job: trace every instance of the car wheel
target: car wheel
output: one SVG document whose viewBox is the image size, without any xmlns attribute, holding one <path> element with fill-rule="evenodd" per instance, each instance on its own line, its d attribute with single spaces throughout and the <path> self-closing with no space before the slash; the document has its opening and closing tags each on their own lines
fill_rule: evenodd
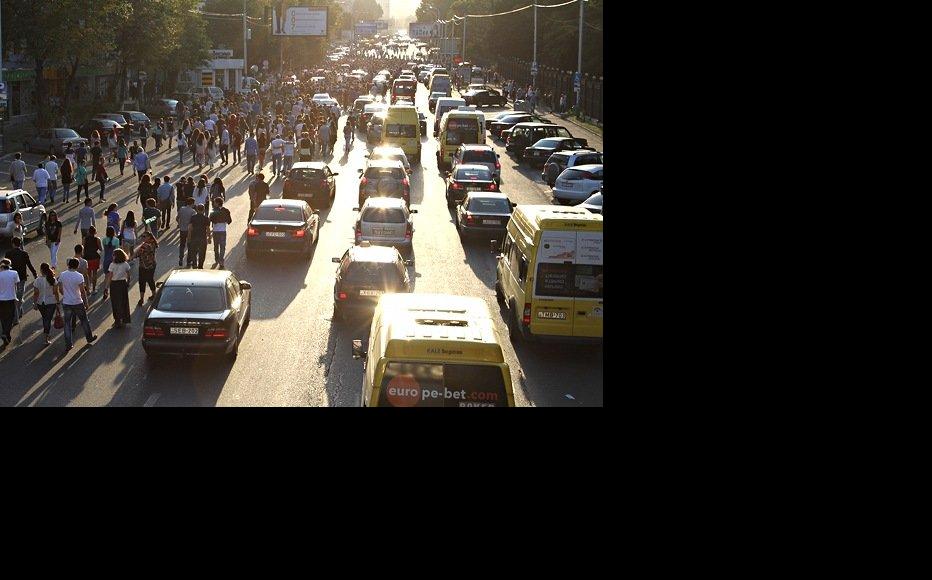
<svg viewBox="0 0 932 580">
<path fill-rule="evenodd" d="M 447 191 L 445 195 L 448 209 L 452 209 L 454 206 L 453 202 L 449 193 L 449 191 Z"/>
</svg>

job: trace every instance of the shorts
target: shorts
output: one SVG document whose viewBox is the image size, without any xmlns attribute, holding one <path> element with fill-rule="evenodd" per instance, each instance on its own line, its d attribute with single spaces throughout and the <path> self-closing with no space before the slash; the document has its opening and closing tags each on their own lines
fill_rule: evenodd
<svg viewBox="0 0 932 580">
<path fill-rule="evenodd" d="M 95 271 L 99 270 L 100 264 L 100 259 L 95 259 L 97 260 L 88 260 L 88 271 Z"/>
</svg>

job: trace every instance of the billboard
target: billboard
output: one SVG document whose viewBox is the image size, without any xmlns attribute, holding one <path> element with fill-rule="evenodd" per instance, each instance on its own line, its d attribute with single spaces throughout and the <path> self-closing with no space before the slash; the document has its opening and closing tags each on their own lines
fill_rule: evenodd
<svg viewBox="0 0 932 580">
<path fill-rule="evenodd" d="M 378 28 L 376 23 L 372 22 L 363 22 L 355 25 L 354 29 L 356 37 L 367 36 L 373 36 L 378 32 Z"/>
<path fill-rule="evenodd" d="M 328 7 L 284 7 L 284 2 L 276 2 L 272 9 L 272 36 L 328 36 Z"/>
<path fill-rule="evenodd" d="M 431 38 L 434 34 L 436 23 L 429 23 L 413 22 L 409 24 L 409 37 L 417 39 Z"/>
</svg>

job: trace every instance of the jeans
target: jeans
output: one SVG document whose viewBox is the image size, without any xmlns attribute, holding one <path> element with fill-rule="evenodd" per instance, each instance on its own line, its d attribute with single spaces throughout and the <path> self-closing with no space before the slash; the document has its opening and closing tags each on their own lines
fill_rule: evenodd
<svg viewBox="0 0 932 580">
<path fill-rule="evenodd" d="M 24 184 L 24 180 L 14 180 L 13 183 L 13 189 L 15 190 L 22 189 Z"/>
<path fill-rule="evenodd" d="M 86 338 L 89 342 L 93 337 L 89 321 L 87 315 L 85 304 L 70 305 L 64 304 L 63 308 L 65 323 L 64 331 L 66 346 L 71 347 L 73 344 L 73 333 L 72 326 L 76 324 L 76 319 L 80 321 Z"/>
<path fill-rule="evenodd" d="M 16 292 L 17 300 L 16 307 L 14 311 L 14 322 L 18 322 L 22 316 L 23 307 L 22 307 L 25 288 L 25 280 L 20 280 L 22 281 L 16 283 Z"/>
<path fill-rule="evenodd" d="M 49 179 L 48 182 L 48 191 L 49 199 L 50 203 L 54 203 L 54 196 L 57 190 L 57 180 L 53 180 Z"/>
<path fill-rule="evenodd" d="M 155 294 L 156 290 L 154 276 L 155 272 L 155 268 L 145 268 L 140 265 L 139 272 L 139 277 L 138 282 L 141 296 L 144 294 L 146 286 L 149 286 L 153 295 Z"/>
<path fill-rule="evenodd" d="M 187 237 L 188 235 L 186 230 L 179 230 L 179 266 L 183 263 L 186 248 L 187 244 Z M 190 261 L 187 265 L 190 266 Z"/>
<path fill-rule="evenodd" d="M 277 175 L 277 174 L 283 166 L 282 163 L 283 155 L 273 154 L 272 159 L 272 169 L 273 175 Z"/>
<path fill-rule="evenodd" d="M 57 256 L 60 245 L 59 242 L 53 242 L 49 245 L 50 253 L 50 264 L 53 268 L 57 268 Z"/>
<path fill-rule="evenodd" d="M 242 161 L 241 157 L 240 148 L 239 146 L 234 145 L 232 149 L 233 162 L 238 164 Z"/>
<path fill-rule="evenodd" d="M 294 158 L 293 155 L 291 156 L 284 156 L 283 163 L 283 171 L 290 171 L 291 167 L 292 167 Z"/>
<path fill-rule="evenodd" d="M 124 175 L 125 168 L 127 159 L 125 158 L 119 158 L 118 160 L 120 167 L 120 171 L 121 175 Z"/>
<path fill-rule="evenodd" d="M 105 188 L 105 181 L 99 181 L 100 189 L 100 200 L 102 201 L 104 200 Z"/>
<path fill-rule="evenodd" d="M 16 300 L 9 300 L 7 301 L 0 301 L 0 327 L 2 327 L 2 335 L 4 339 L 10 339 L 11 337 L 12 327 L 16 310 Z"/>
<path fill-rule="evenodd" d="M 180 146 L 179 148 L 178 146 L 179 156 L 179 164 L 183 164 L 184 155 L 186 150 L 186 147 Z"/>
<path fill-rule="evenodd" d="M 228 153 L 229 145 L 225 144 L 221 144 L 219 152 L 221 160 L 223 164 L 228 164 Z"/>
<path fill-rule="evenodd" d="M 214 258 L 215 262 L 222 265 L 224 261 L 226 242 L 226 232 L 215 232 L 213 234 Z"/>
<path fill-rule="evenodd" d="M 46 197 L 48 188 L 46 187 L 37 187 L 36 189 L 39 203 L 43 205 L 46 201 Z"/>
<path fill-rule="evenodd" d="M 52 321 L 57 309 L 57 304 L 40 304 L 38 306 L 42 319 L 44 333 L 47 335 L 51 332 Z"/>
<path fill-rule="evenodd" d="M 63 202 L 68 202 L 69 200 L 71 184 L 69 183 L 63 183 Z"/>
<path fill-rule="evenodd" d="M 81 193 L 82 187 L 84 191 L 84 198 L 85 200 L 89 198 L 89 184 L 86 180 L 84 183 L 77 185 L 76 194 L 76 201 L 80 201 Z"/>
<path fill-rule="evenodd" d="M 189 263 L 192 268 L 198 268 L 202 270 L 205 258 L 207 243 L 206 239 L 202 238 L 197 239 L 192 239 L 188 241 Z"/>
<path fill-rule="evenodd" d="M 255 165 L 257 161 L 257 157 L 254 155 L 247 155 L 246 158 L 247 169 L 250 174 L 254 172 Z"/>
</svg>

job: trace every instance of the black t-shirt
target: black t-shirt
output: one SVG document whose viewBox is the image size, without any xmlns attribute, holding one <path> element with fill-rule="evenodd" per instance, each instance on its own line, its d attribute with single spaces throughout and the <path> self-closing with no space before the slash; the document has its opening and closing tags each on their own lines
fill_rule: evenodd
<svg viewBox="0 0 932 580">
<path fill-rule="evenodd" d="M 95 236 L 87 236 L 84 240 L 84 246 L 83 257 L 87 260 L 100 260 L 100 249 L 101 243 L 99 238 Z"/>
<path fill-rule="evenodd" d="M 91 155 L 94 157 L 100 157 L 102 154 L 102 148 L 99 146 L 94 145 L 91 149 Z"/>
<path fill-rule="evenodd" d="M 198 240 L 206 239 L 207 233 L 211 223 L 209 217 L 199 213 L 191 217 L 190 222 L 192 232 L 189 239 Z"/>
</svg>

